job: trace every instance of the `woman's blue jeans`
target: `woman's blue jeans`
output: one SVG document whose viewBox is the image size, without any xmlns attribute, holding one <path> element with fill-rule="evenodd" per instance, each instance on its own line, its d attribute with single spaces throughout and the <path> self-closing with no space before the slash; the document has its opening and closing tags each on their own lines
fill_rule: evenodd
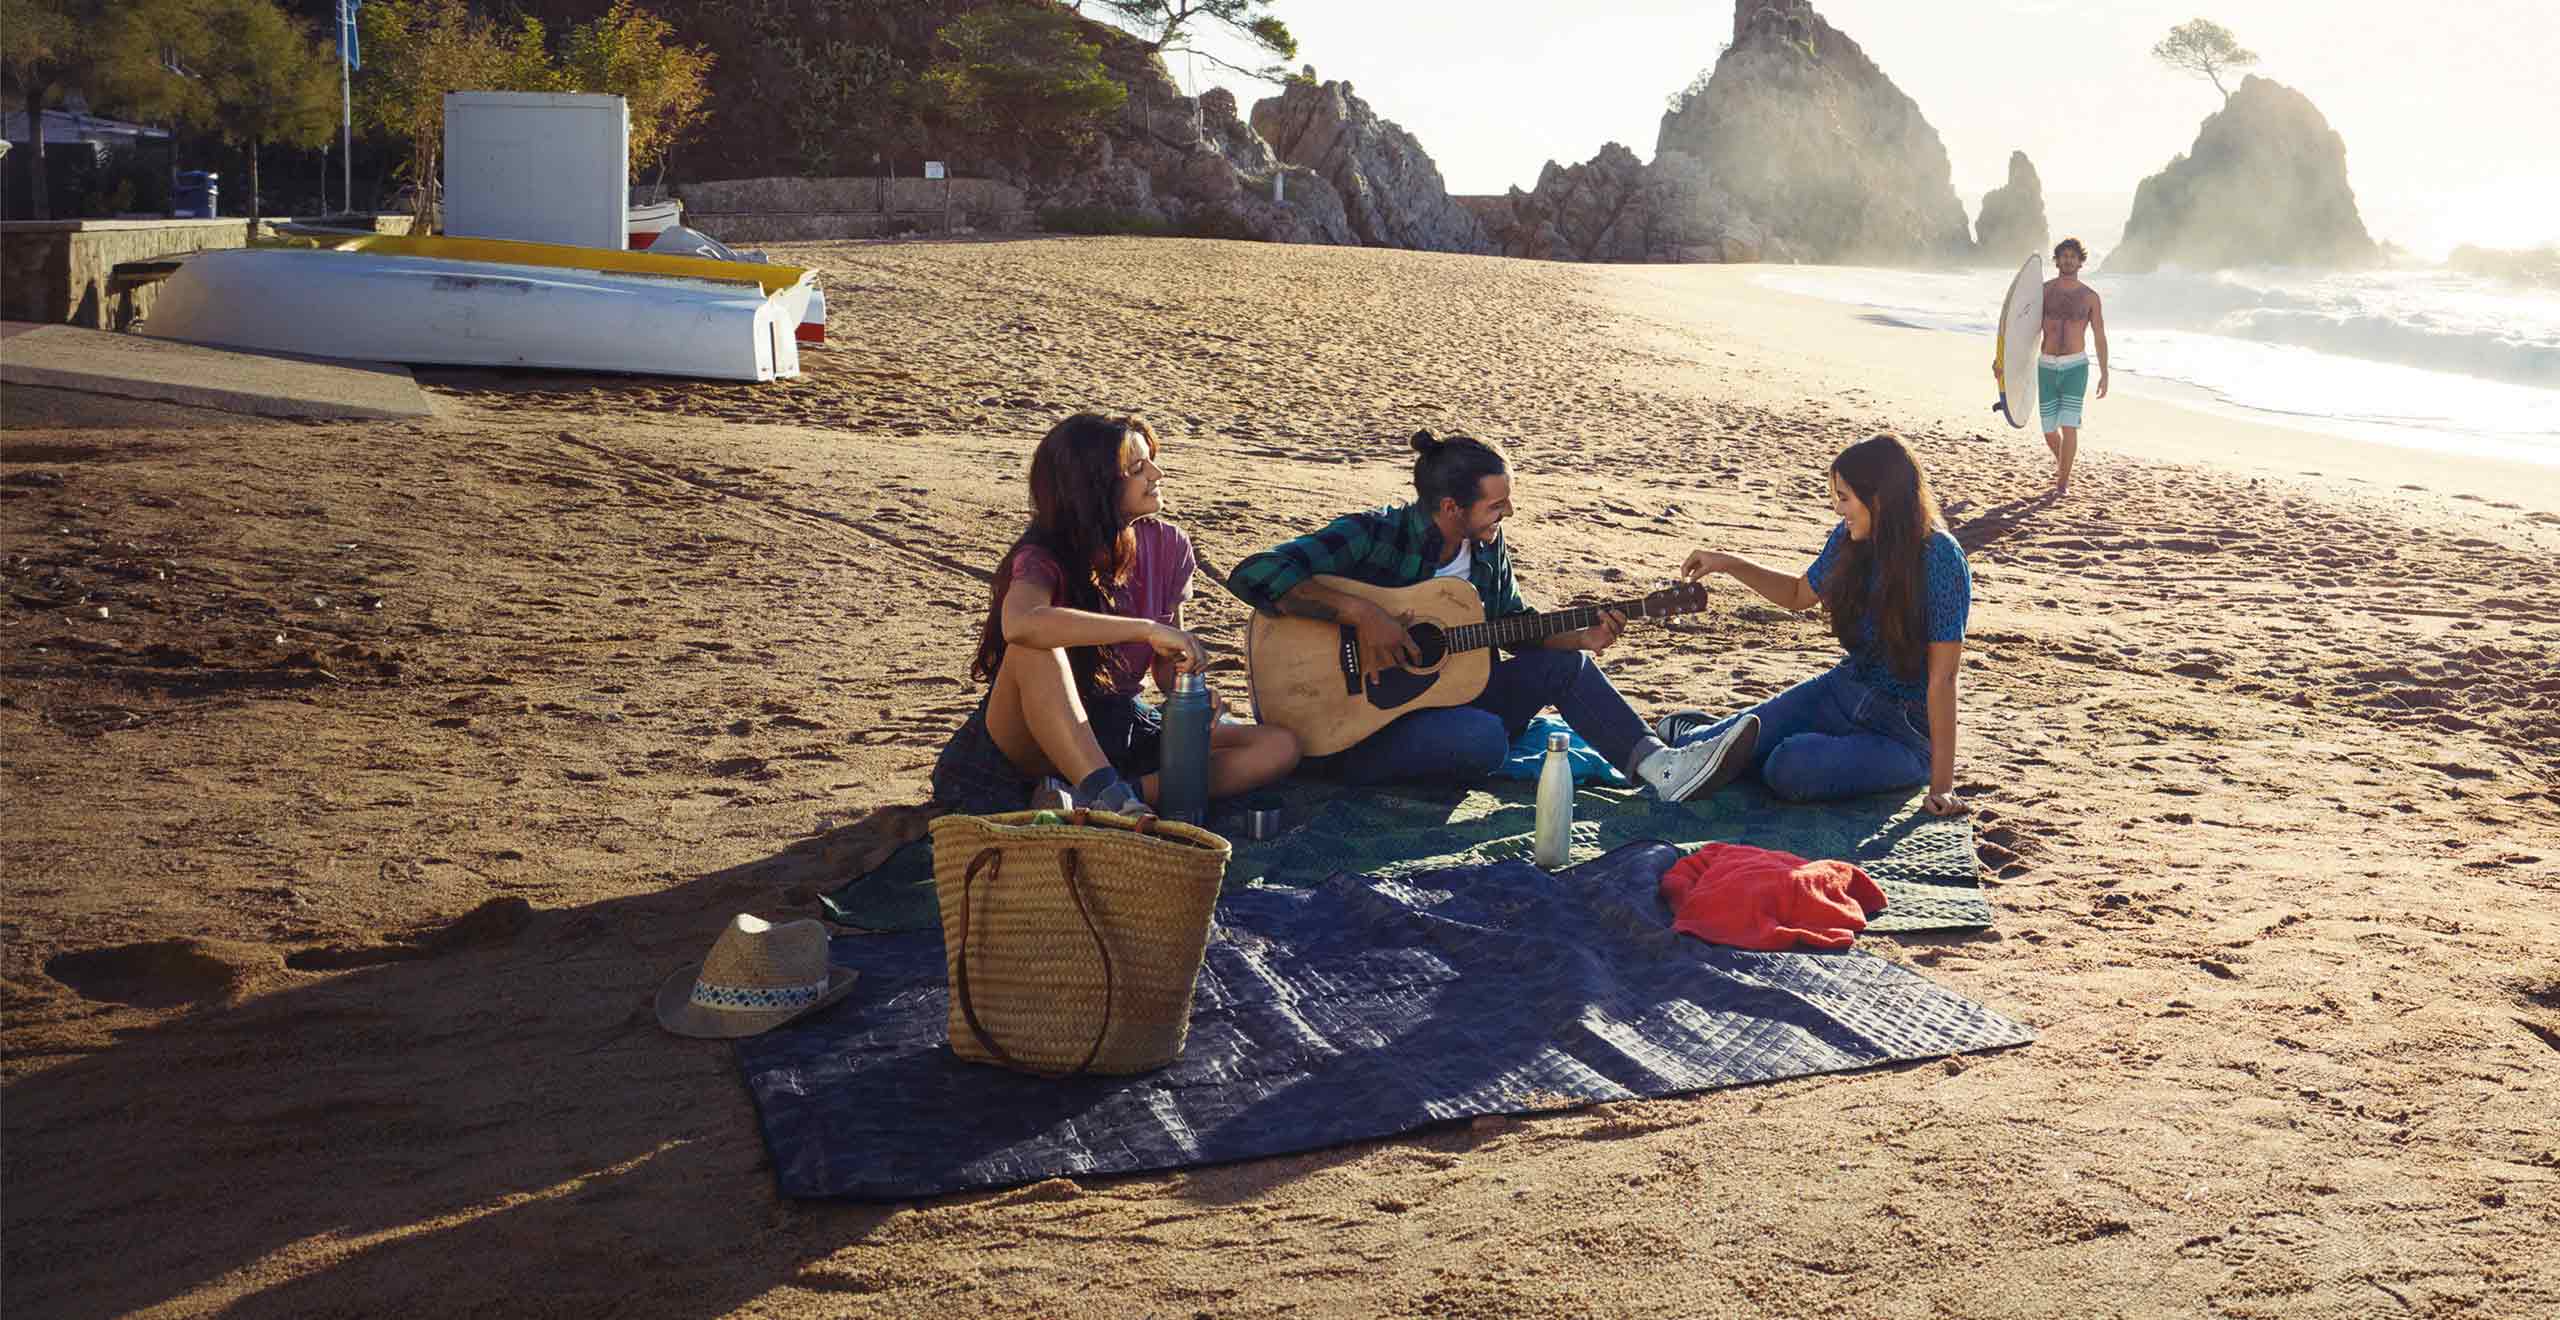
<svg viewBox="0 0 2560 1320">
<path fill-rule="evenodd" d="M 1401 717 L 1354 746 L 1331 756 L 1310 759 L 1305 767 L 1355 785 L 1405 781 L 1477 781 L 1491 778 L 1506 759 L 1511 742 L 1543 710 L 1551 706 L 1579 736 L 1613 765 L 1633 773 L 1626 763 L 1649 730 L 1587 652 L 1576 650 L 1533 650 L 1495 657 L 1485 691 L 1468 705 L 1415 712 Z"/>
<path fill-rule="evenodd" d="M 1760 718 L 1752 769 L 1775 796 L 1794 801 L 1830 800 L 1925 784 L 1930 775 L 1931 751 L 1925 711 L 1856 680 L 1842 665 L 1796 685 L 1746 712 Z M 1681 738 L 1684 745 L 1716 737 L 1741 717 L 1739 713 Z"/>
</svg>

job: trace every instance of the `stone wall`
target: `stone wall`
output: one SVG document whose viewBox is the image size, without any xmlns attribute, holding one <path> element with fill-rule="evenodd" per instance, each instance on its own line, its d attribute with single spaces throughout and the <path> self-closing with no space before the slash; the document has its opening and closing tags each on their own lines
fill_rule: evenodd
<svg viewBox="0 0 2560 1320">
<path fill-rule="evenodd" d="M 871 237 L 901 232 L 939 232 L 960 226 L 982 231 L 1018 232 L 1032 228 L 1032 216 L 1021 189 L 993 180 L 973 178 L 943 179 L 860 177 L 807 178 L 775 177 L 684 184 L 674 191 L 684 205 L 683 224 L 731 244 Z"/>
<path fill-rule="evenodd" d="M 208 220 L 79 220 L 0 223 L 0 319 L 73 324 L 90 328 L 122 330 L 147 314 L 154 297 L 153 285 L 120 292 L 110 290 L 110 277 L 116 264 L 247 245 L 249 222 L 237 218 Z"/>
<path fill-rule="evenodd" d="M 120 263 L 174 257 L 197 251 L 244 247 L 250 237 L 250 221 L 231 219 L 30 221 L 0 223 L 0 319 L 77 325 L 95 329 L 125 330 L 147 315 L 156 297 L 156 283 L 120 291 L 111 288 L 112 271 Z M 325 217 L 319 222 L 348 227 L 369 227 L 384 233 L 407 233 L 411 216 Z"/>
</svg>

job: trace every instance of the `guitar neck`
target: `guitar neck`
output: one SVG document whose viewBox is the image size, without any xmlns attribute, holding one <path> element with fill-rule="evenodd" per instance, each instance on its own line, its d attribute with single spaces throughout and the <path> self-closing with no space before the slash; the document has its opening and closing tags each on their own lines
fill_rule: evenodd
<svg viewBox="0 0 2560 1320">
<path fill-rule="evenodd" d="M 1616 611 L 1629 618 L 1664 617 L 1677 611 L 1650 609 L 1647 599 L 1639 599 L 1514 616 L 1451 628 L 1445 634 L 1450 654 L 1494 646 L 1521 645 L 1540 641 L 1553 636 L 1597 625 L 1605 611 Z"/>
</svg>

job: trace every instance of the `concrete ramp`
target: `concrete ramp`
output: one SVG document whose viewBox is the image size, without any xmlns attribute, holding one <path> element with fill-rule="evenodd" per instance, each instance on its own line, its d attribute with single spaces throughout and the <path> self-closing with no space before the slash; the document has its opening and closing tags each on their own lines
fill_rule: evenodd
<svg viewBox="0 0 2560 1320">
<path fill-rule="evenodd" d="M 60 325 L 0 322 L 0 385 L 74 392 L 264 417 L 303 419 L 411 419 L 434 415 L 432 405 L 406 368 L 388 364 L 319 360 L 244 352 Z M 0 414 L 10 410 L 0 398 Z"/>
</svg>

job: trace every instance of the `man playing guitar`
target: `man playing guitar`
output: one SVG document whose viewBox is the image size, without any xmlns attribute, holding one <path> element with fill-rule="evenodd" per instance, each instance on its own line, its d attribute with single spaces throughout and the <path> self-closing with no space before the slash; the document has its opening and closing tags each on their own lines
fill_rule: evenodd
<svg viewBox="0 0 2560 1320">
<path fill-rule="evenodd" d="M 1385 588 L 1409 587 L 1436 577 L 1463 578 L 1474 587 L 1489 621 L 1527 613 L 1499 525 L 1513 511 L 1507 461 L 1499 446 L 1465 436 L 1438 438 L 1425 430 L 1414 435 L 1416 502 L 1345 515 L 1323 528 L 1240 562 L 1228 580 L 1229 589 L 1260 611 L 1341 624 L 1356 631 L 1360 667 L 1373 680 L 1384 671 L 1424 663 L 1406 622 L 1375 603 L 1313 580 L 1322 574 Z M 1617 641 L 1627 619 L 1609 609 L 1590 626 L 1517 647 L 1495 659 L 1483 691 L 1465 705 L 1411 711 L 1341 752 L 1304 762 L 1355 784 L 1410 780 L 1472 780 L 1490 777 L 1504 761 L 1511 742 L 1541 710 L 1553 707 L 1584 741 L 1668 802 L 1701 797 L 1725 785 L 1750 764 L 1758 729 L 1756 720 L 1741 720 L 1717 739 L 1672 749 L 1655 737 L 1591 658 Z"/>
</svg>

